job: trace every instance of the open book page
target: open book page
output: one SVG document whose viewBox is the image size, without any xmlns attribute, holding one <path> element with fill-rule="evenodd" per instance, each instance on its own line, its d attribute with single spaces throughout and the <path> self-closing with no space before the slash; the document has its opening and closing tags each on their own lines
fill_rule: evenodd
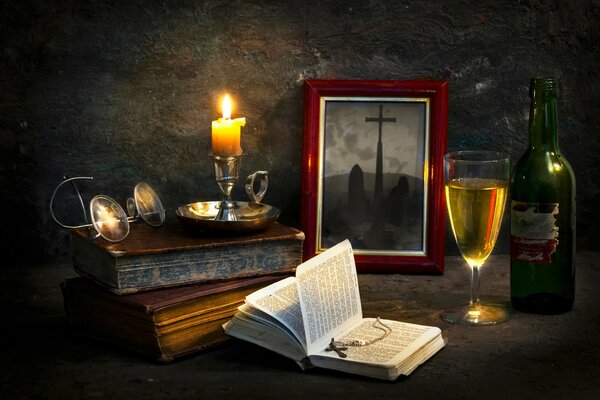
<svg viewBox="0 0 600 400">
<path fill-rule="evenodd" d="M 308 354 L 317 353 L 324 349 L 332 338 L 337 337 L 352 326 L 359 323 L 362 319 L 362 312 L 355 264 L 350 242 L 346 240 L 305 262 L 297 268 L 296 275 L 300 305 L 304 327 Z"/>
<path fill-rule="evenodd" d="M 238 316 L 242 316 L 251 320 L 255 321 L 260 324 L 277 330 L 281 331 L 289 336 L 289 340 L 295 342 L 302 348 L 304 348 L 304 343 L 300 342 L 293 332 L 286 326 L 281 323 L 281 322 L 270 315 L 260 310 L 253 307 L 246 303 L 238 307 Z"/>
<path fill-rule="evenodd" d="M 348 346 L 344 352 L 348 357 L 342 360 L 335 352 L 319 351 L 318 358 L 327 358 L 380 366 L 387 368 L 395 368 L 405 365 L 407 360 L 415 360 L 419 364 L 426 360 L 417 352 L 436 338 L 441 337 L 440 328 L 406 323 L 382 319 L 381 322 L 391 329 L 391 333 L 383 339 L 366 346 L 360 347 Z M 365 318 L 359 324 L 335 339 L 341 342 L 347 342 L 353 340 L 359 340 L 367 342 L 382 336 L 383 331 L 374 327 L 375 318 Z M 325 366 L 316 361 L 315 365 Z M 406 367 L 413 367 L 411 364 Z"/>
<path fill-rule="evenodd" d="M 246 303 L 255 308 L 269 315 L 284 325 L 297 339 L 302 345 L 306 349 L 305 331 L 299 301 L 295 277 L 290 277 L 274 283 L 251 294 L 246 297 Z"/>
<path fill-rule="evenodd" d="M 296 361 L 303 370 L 311 366 L 306 356 L 304 346 L 290 336 L 290 333 L 284 330 L 283 325 L 272 326 L 259 323 L 254 319 L 249 317 L 245 314 L 240 312 L 233 317 L 230 321 L 222 326 L 226 334 L 255 344 L 263 347 Z"/>
</svg>

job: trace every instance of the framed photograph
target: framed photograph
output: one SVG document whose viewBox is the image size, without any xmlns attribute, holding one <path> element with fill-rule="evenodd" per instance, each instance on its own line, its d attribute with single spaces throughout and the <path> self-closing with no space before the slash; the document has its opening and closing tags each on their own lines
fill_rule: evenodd
<svg viewBox="0 0 600 400">
<path fill-rule="evenodd" d="M 448 87 L 446 81 L 368 81 L 346 80 L 306 80 L 304 87 L 304 122 L 301 227 L 305 234 L 304 258 L 308 259 L 347 238 L 352 243 L 359 272 L 442 273 L 444 268 L 445 210 L 442 156 L 446 150 Z"/>
</svg>

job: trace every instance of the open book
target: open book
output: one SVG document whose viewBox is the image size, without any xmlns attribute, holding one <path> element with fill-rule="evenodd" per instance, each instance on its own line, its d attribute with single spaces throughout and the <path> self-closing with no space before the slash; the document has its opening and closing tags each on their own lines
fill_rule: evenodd
<svg viewBox="0 0 600 400">
<path fill-rule="evenodd" d="M 295 276 L 274 283 L 249 295 L 232 320 L 224 325 L 225 332 L 230 335 L 259 345 L 296 361 L 303 369 L 315 366 L 394 381 L 400 375 L 408 375 L 417 367 L 446 345 L 439 328 L 381 319 L 363 318 L 355 264 L 350 243 L 346 240 L 298 266 Z"/>
</svg>

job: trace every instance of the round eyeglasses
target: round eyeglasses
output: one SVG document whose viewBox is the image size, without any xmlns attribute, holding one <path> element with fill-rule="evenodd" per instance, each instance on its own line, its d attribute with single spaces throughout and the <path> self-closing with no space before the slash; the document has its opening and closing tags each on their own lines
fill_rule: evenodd
<svg viewBox="0 0 600 400">
<path fill-rule="evenodd" d="M 89 209 L 91 223 L 89 223 L 83 199 L 75 181 L 80 180 L 93 180 L 93 177 L 73 177 L 66 178 L 55 188 L 50 201 L 50 213 L 54 221 L 62 227 L 68 229 L 93 228 L 97 233 L 91 237 L 95 239 L 101 237 L 110 242 L 120 242 L 128 236 L 130 229 L 130 223 L 141 219 L 151 226 L 158 227 L 164 223 L 165 217 L 165 210 L 157 194 L 151 186 L 144 182 L 140 182 L 135 186 L 133 198 L 126 199 L 127 212 L 111 197 L 104 195 L 95 195 L 90 202 Z M 54 212 L 54 200 L 60 188 L 68 182 L 72 185 L 77 195 L 86 223 L 78 225 L 68 225 L 59 221 Z"/>
</svg>

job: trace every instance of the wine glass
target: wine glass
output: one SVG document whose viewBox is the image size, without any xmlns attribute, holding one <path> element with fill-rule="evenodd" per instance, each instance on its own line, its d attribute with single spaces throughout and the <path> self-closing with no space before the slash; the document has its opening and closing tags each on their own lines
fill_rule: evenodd
<svg viewBox="0 0 600 400">
<path fill-rule="evenodd" d="M 441 318 L 447 322 L 460 325 L 494 325 L 505 321 L 509 318 L 508 310 L 501 305 L 481 304 L 479 298 L 480 269 L 493 250 L 501 224 L 508 192 L 509 176 L 509 158 L 493 151 L 459 151 L 444 154 L 444 167 L 445 190 L 448 214 L 454 236 L 461 254 L 471 269 L 471 297 L 469 305 L 452 309 L 442 313 Z"/>
</svg>

